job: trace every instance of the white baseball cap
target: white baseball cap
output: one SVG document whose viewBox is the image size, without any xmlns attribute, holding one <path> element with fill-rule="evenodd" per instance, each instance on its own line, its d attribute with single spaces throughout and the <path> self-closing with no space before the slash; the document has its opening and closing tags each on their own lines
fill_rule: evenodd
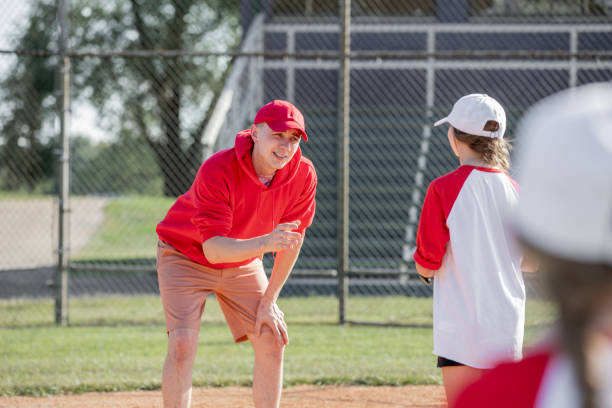
<svg viewBox="0 0 612 408">
<path fill-rule="evenodd" d="M 519 125 L 515 163 L 520 190 L 520 200 L 513 218 L 513 224 L 519 236 L 535 247 L 554 256 L 579 262 L 612 264 L 612 83 L 599 83 L 564 91 L 545 99 L 531 108 Z"/>
<path fill-rule="evenodd" d="M 473 135 L 494 138 L 503 138 L 506 127 L 506 116 L 503 107 L 493 98 L 485 94 L 471 94 L 462 97 L 455 103 L 450 114 L 446 117 L 435 122 L 433 126 L 438 126 L 444 123 L 449 123 L 455 128 L 465 133 Z M 496 131 L 489 131 L 484 129 L 489 121 L 495 121 L 498 125 Z"/>
</svg>

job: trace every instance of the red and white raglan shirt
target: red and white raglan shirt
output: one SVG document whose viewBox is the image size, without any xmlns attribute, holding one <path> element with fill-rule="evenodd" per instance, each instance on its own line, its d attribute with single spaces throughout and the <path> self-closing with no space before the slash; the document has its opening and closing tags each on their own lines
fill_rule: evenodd
<svg viewBox="0 0 612 408">
<path fill-rule="evenodd" d="M 216 153 L 203 163 L 190 189 L 176 200 L 156 229 L 159 238 L 192 260 L 208 267 L 219 269 L 241 266 L 252 262 L 255 258 L 233 263 L 210 263 L 203 254 L 202 243 L 215 236 L 220 236 L 239 239 L 249 239 L 272 232 L 278 224 L 300 220 L 300 225 L 296 231 L 304 235 L 307 228 L 312 224 L 316 206 L 315 199 L 317 180 L 316 172 L 312 162 L 302 155 L 299 148 L 290 161 L 283 168 L 278 170 L 269 185 L 263 184 L 259 179 L 253 167 L 252 156 L 253 143 L 249 129 L 237 134 L 234 147 Z"/>
<path fill-rule="evenodd" d="M 491 368 L 497 361 L 521 358 L 522 352 L 526 291 L 520 267 L 521 255 L 512 235 L 505 225 L 505 217 L 518 202 L 518 185 L 502 170 L 464 165 L 456 170 L 433 181 L 429 186 L 423 206 L 417 236 L 417 246 L 414 256 L 415 262 L 428 269 L 437 271 L 433 284 L 434 318 L 434 354 L 472 367 L 484 369 Z"/>
</svg>

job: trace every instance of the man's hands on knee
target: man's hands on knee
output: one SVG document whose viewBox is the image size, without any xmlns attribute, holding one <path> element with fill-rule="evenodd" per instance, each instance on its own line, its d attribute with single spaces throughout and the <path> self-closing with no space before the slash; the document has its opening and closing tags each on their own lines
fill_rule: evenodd
<svg viewBox="0 0 612 408">
<path fill-rule="evenodd" d="M 284 314 L 277 306 L 276 302 L 268 300 L 264 298 L 261 301 L 258 307 L 256 320 L 255 331 L 256 336 L 260 336 L 264 325 L 267 325 L 272 331 L 278 344 L 284 346 L 288 345 L 289 341 L 288 333 L 286 324 L 284 320 Z"/>
</svg>

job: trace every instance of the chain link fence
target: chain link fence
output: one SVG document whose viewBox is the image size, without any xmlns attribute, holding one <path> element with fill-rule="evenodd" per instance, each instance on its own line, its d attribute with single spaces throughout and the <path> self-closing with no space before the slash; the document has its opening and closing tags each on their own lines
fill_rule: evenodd
<svg viewBox="0 0 612 408">
<path fill-rule="evenodd" d="M 301 145 L 305 155 L 313 161 L 318 172 L 317 213 L 294 272 L 283 291 L 283 296 L 335 296 L 338 289 L 338 136 L 339 2 L 312 0 L 280 0 L 68 1 L 68 40 L 65 51 L 71 65 L 69 94 L 70 196 L 64 204 L 68 218 L 67 248 L 59 248 L 60 111 L 63 92 L 60 77 L 63 62 L 56 0 L 11 1 L 5 9 L 0 58 L 0 208 L 4 216 L 0 222 L 0 305 L 3 315 L 0 326 L 53 323 L 58 249 L 69 255 L 69 320 L 98 321 L 104 316 L 79 313 L 79 300 L 92 296 L 157 295 L 155 264 L 155 226 L 178 195 L 188 189 L 201 162 L 215 150 L 232 146 L 235 133 L 249 125 L 259 106 L 275 98 L 293 101 L 305 114 L 310 141 Z M 519 118 L 532 103 L 559 90 L 592 82 L 612 80 L 612 3 L 608 0 L 525 1 L 521 0 L 353 0 L 350 33 L 350 137 L 348 321 L 360 320 L 351 305 L 362 297 L 430 297 L 431 289 L 416 279 L 411 256 L 420 209 L 428 183 L 458 165 L 447 146 L 444 130 L 431 127 L 433 122 L 448 113 L 457 97 L 474 92 L 486 92 L 500 101 L 508 113 L 507 135 L 511 140 Z M 538 304 L 543 294 L 537 277 L 528 279 L 529 296 Z M 390 310 L 379 316 L 378 323 L 411 323 Z M 552 311 L 544 305 L 527 322 L 551 321 Z"/>
</svg>

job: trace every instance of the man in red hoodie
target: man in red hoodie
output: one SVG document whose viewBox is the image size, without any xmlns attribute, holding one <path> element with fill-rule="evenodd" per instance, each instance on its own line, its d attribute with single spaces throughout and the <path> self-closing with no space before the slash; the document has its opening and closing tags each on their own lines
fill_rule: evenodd
<svg viewBox="0 0 612 408">
<path fill-rule="evenodd" d="M 234 148 L 218 152 L 203 163 L 189 191 L 177 199 L 157 228 L 159 238 L 157 261 L 159 284 L 169 339 L 167 355 L 162 376 L 162 391 L 165 407 L 189 407 L 191 400 L 191 372 L 196 353 L 201 316 L 207 295 L 214 291 L 236 343 L 249 339 L 254 349 L 253 395 L 256 408 L 279 407 L 282 384 L 283 351 L 289 340 L 283 314 L 275 302 L 298 257 L 306 229 L 311 225 L 315 211 L 316 173 L 312 162 L 303 156 L 299 147 L 301 140 L 307 141 L 303 114 L 288 101 L 276 100 L 265 105 L 259 110 L 251 127 L 237 134 Z M 276 253 L 270 281 L 266 278 L 261 257 L 266 252 Z"/>
</svg>

